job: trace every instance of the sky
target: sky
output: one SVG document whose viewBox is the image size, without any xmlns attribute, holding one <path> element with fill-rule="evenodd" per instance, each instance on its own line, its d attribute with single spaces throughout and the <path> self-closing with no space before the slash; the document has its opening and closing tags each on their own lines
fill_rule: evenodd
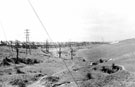
<svg viewBox="0 0 135 87">
<path fill-rule="evenodd" d="M 114 41 L 126 39 L 135 37 L 135 4 L 134 6 L 135 1 L 133 0 L 30 0 L 32 4 L 40 18 L 47 30 L 53 41 L 106 41 Z M 0 40 L 16 40 L 25 41 L 25 30 L 29 28 L 30 35 L 29 39 L 31 40 L 29 41 L 43 41 L 50 40 L 47 35 L 45 31 L 32 9 L 28 2 L 28 0 L 0 0 Z"/>
</svg>

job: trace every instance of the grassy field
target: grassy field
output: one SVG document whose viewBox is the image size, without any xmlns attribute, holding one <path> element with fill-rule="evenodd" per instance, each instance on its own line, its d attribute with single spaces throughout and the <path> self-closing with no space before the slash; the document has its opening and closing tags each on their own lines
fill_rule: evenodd
<svg viewBox="0 0 135 87">
<path fill-rule="evenodd" d="M 8 65 L 1 65 L 0 68 L 0 87 L 77 87 L 77 83 L 80 87 L 135 87 L 135 74 L 134 76 L 135 70 L 134 66 L 135 64 L 135 43 L 134 45 L 135 40 L 130 39 L 132 40 L 127 40 L 114 44 L 101 44 L 81 47 L 81 48 L 77 47 L 73 47 L 74 49 L 74 56 L 73 60 L 71 60 L 70 49 L 68 48 L 62 48 L 62 58 L 58 58 L 58 49 L 51 49 L 50 52 L 52 53 L 46 53 L 45 54 L 44 49 L 34 49 L 33 48 L 31 56 L 30 54 L 26 55 L 25 53 L 25 49 L 19 49 L 19 55 L 20 61 L 23 61 L 16 64 L 15 64 L 13 59 L 16 58 L 16 54 L 15 50 L 13 51 L 8 47 L 0 47 L 0 64 L 3 60 L 3 59 L 7 58 L 9 62 Z M 32 63 L 33 60 L 41 61 L 38 63 Z M 32 64 L 27 63 L 27 61 L 31 61 Z M 114 64 L 116 65 L 111 65 Z"/>
<path fill-rule="evenodd" d="M 113 62 L 117 64 L 123 65 L 126 69 L 130 71 L 135 72 L 134 66 L 135 62 L 134 64 L 135 60 L 135 39 L 134 41 L 132 40 L 127 40 L 125 41 L 121 41 L 120 43 L 114 44 L 108 44 L 97 46 L 93 48 L 89 49 L 83 49 L 78 51 L 77 55 L 85 58 L 89 61 L 94 61 L 101 58 L 102 60 L 102 58 L 105 59 L 111 59 L 113 60 L 107 63 L 111 63 Z"/>
<path fill-rule="evenodd" d="M 135 44 L 134 43 L 130 44 L 124 44 L 121 43 L 117 44 L 110 45 L 110 44 L 105 45 L 101 45 L 90 49 L 85 49 L 81 50 L 77 53 L 78 55 L 79 56 L 87 58 L 89 60 L 95 60 L 101 58 L 107 58 L 108 59 L 113 58 L 114 59 L 122 56 L 129 53 L 133 53 L 135 50 Z"/>
</svg>

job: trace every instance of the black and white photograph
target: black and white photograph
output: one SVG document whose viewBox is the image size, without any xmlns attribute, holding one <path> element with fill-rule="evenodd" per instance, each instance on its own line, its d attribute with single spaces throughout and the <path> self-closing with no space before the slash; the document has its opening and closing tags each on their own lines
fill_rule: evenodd
<svg viewBox="0 0 135 87">
<path fill-rule="evenodd" d="M 135 0 L 0 0 L 0 87 L 135 87 Z"/>
</svg>

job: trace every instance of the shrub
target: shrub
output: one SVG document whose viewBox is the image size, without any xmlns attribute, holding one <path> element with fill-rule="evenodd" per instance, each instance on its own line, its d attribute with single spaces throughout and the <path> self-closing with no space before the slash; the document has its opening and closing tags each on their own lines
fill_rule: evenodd
<svg viewBox="0 0 135 87">
<path fill-rule="evenodd" d="M 17 58 L 19 59 L 14 58 L 10 58 L 10 59 L 6 57 L 7 58 L 4 58 L 0 65 L 5 66 L 9 66 L 11 64 L 9 63 L 17 64 L 22 63 L 30 65 L 39 63 L 42 62 L 36 59 L 34 59 L 26 58 L 28 59 L 24 58 Z"/>
<path fill-rule="evenodd" d="M 92 65 L 98 65 L 98 63 L 97 62 L 93 62 Z"/>
<path fill-rule="evenodd" d="M 91 74 L 92 73 L 87 73 L 86 76 L 88 79 L 92 79 L 93 78 Z"/>
<path fill-rule="evenodd" d="M 12 85 L 18 85 L 18 87 L 26 87 L 26 83 L 29 82 L 27 80 L 17 79 L 14 80 L 9 83 Z"/>
<path fill-rule="evenodd" d="M 99 59 L 99 62 L 102 63 L 105 61 L 103 59 Z"/>
<path fill-rule="evenodd" d="M 50 76 L 45 79 L 51 82 L 58 82 L 59 78 L 59 77 Z"/>
<path fill-rule="evenodd" d="M 105 73 L 111 74 L 116 72 L 120 70 L 120 67 L 115 65 L 113 62 L 112 66 L 102 66 L 102 67 L 101 71 Z"/>
</svg>

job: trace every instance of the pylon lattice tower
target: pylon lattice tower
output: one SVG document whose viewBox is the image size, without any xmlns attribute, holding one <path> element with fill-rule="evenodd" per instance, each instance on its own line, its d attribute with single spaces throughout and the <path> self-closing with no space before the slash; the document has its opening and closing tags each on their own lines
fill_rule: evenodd
<svg viewBox="0 0 135 87">
<path fill-rule="evenodd" d="M 30 55 L 31 53 L 30 45 L 29 38 L 29 29 L 27 29 L 25 30 L 26 38 L 26 54 L 28 54 L 28 48 L 29 50 Z"/>
</svg>

